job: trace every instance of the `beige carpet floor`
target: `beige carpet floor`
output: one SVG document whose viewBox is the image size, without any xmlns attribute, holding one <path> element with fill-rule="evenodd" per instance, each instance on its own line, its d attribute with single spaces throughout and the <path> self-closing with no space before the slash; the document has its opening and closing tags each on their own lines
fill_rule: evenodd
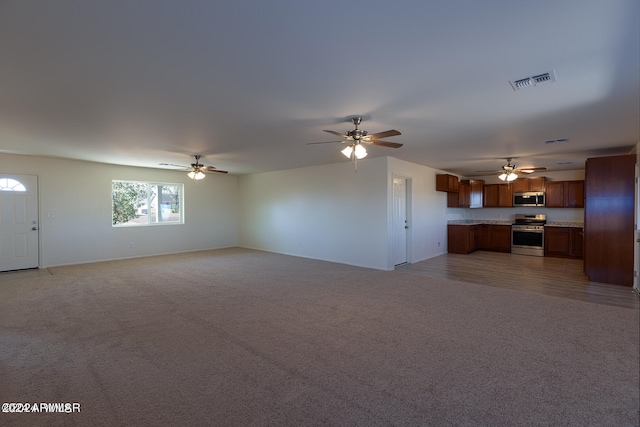
<svg viewBox="0 0 640 427">
<path fill-rule="evenodd" d="M 0 403 L 80 403 L 80 413 L 0 413 L 0 425 L 49 426 L 320 426 L 638 426 L 640 407 L 639 313 L 634 310 L 403 273 L 380 271 L 238 248 L 64 267 L 51 268 L 51 275 L 0 282 Z"/>
</svg>

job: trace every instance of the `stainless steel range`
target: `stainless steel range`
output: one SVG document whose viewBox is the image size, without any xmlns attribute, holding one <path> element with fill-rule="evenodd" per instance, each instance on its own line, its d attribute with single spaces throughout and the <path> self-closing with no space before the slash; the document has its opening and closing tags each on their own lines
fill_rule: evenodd
<svg viewBox="0 0 640 427">
<path fill-rule="evenodd" d="M 544 226 L 546 223 L 546 214 L 515 214 L 515 221 L 512 226 L 511 253 L 517 254 L 537 256 L 544 256 Z"/>
</svg>

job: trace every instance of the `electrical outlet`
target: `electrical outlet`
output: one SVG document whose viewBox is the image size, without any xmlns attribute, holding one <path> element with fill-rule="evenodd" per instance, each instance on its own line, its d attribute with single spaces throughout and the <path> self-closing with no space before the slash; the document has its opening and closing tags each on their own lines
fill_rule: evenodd
<svg viewBox="0 0 640 427">
<path fill-rule="evenodd" d="M 134 243 L 132 242 L 129 243 L 129 248 L 134 248 Z"/>
<path fill-rule="evenodd" d="M 441 243 L 442 242 L 437 242 L 438 247 L 440 247 Z"/>
</svg>

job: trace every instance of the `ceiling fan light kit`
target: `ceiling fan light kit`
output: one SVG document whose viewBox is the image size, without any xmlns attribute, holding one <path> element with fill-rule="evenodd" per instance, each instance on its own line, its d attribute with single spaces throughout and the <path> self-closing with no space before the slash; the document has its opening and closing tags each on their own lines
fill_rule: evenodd
<svg viewBox="0 0 640 427">
<path fill-rule="evenodd" d="M 500 180 L 510 182 L 518 178 L 518 175 L 512 172 L 505 172 L 498 176 L 498 177 Z"/>
<path fill-rule="evenodd" d="M 361 159 L 367 156 L 367 152 L 365 148 L 360 144 L 351 144 L 343 149 L 341 152 L 346 157 L 351 159 L 353 155 L 356 159 Z"/>
<path fill-rule="evenodd" d="M 192 171 L 188 173 L 188 177 L 193 180 L 200 180 L 205 178 L 205 174 L 201 171 L 199 170 L 197 171 Z"/>
</svg>

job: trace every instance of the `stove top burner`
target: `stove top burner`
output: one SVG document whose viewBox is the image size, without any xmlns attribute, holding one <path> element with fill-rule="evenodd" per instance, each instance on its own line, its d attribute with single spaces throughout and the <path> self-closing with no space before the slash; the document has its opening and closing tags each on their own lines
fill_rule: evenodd
<svg viewBox="0 0 640 427">
<path fill-rule="evenodd" d="M 515 214 L 515 220 L 513 225 L 546 225 L 546 214 Z"/>
</svg>

